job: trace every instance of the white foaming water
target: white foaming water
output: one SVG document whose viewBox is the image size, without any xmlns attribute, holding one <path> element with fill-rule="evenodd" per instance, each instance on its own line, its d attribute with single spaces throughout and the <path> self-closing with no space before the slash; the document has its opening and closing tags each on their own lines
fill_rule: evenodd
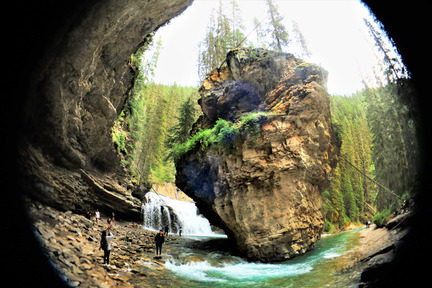
<svg viewBox="0 0 432 288">
<path fill-rule="evenodd" d="M 341 254 L 333 252 L 327 252 L 329 253 L 325 253 L 323 256 L 323 258 L 328 259 L 334 258 L 336 257 L 340 257 L 341 255 Z"/>
<path fill-rule="evenodd" d="M 217 235 L 212 230 L 209 221 L 205 218 L 197 214 L 197 208 L 195 203 L 175 200 L 165 196 L 159 195 L 153 192 L 148 192 L 145 197 L 146 201 L 142 206 L 143 224 L 147 229 L 156 230 L 163 229 L 168 226 L 170 233 L 177 233 L 181 227 L 183 235 L 195 235 L 208 236 Z"/>
<path fill-rule="evenodd" d="M 258 281 L 267 279 L 287 277 L 307 273 L 312 270 L 312 266 L 306 263 L 288 264 L 276 264 L 248 263 L 226 264 L 222 266 L 212 266 L 208 261 L 195 262 L 191 262 L 181 265 L 176 265 L 167 260 L 165 267 L 170 270 L 183 277 L 205 282 L 228 282 L 249 280 L 250 281 Z"/>
</svg>

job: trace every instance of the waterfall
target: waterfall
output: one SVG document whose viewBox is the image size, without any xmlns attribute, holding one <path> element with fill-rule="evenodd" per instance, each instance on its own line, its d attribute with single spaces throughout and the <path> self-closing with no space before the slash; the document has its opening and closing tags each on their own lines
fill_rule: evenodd
<svg viewBox="0 0 432 288">
<path fill-rule="evenodd" d="M 148 229 L 155 230 L 163 229 L 168 226 L 169 232 L 177 234 L 180 228 L 182 229 L 182 235 L 197 235 L 204 236 L 215 235 L 210 226 L 209 220 L 197 214 L 198 211 L 195 203 L 175 200 L 165 196 L 159 195 L 153 192 L 148 192 L 145 196 L 145 200 L 142 206 L 143 225 Z"/>
</svg>

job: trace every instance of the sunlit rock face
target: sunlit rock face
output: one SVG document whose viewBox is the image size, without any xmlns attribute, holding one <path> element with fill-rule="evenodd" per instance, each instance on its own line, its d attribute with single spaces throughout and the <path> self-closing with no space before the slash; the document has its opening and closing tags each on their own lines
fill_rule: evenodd
<svg viewBox="0 0 432 288">
<path fill-rule="evenodd" d="M 46 51 L 46 55 L 34 77 L 26 105 L 25 136 L 20 151 L 21 158 L 20 162 L 24 175 L 24 185 L 32 197 L 61 209 L 82 210 L 98 207 L 108 211 L 112 210 L 125 215 L 139 215 L 140 203 L 132 197 L 127 175 L 121 167 L 119 158 L 112 140 L 111 129 L 116 118 L 124 106 L 137 73 L 130 63 L 131 55 L 144 43 L 147 36 L 169 20 L 182 12 L 193 1 L 187 0 L 169 0 L 165 1 L 149 0 L 109 0 L 107 1 L 90 1 L 68 19 L 64 19 L 64 27 L 59 27 L 59 31 L 53 42 Z"/>
<path fill-rule="evenodd" d="M 320 236 L 324 223 L 321 192 L 328 186 L 332 170 L 336 165 L 337 143 L 330 122 L 329 97 L 325 88 L 327 72 L 315 65 L 306 63 L 290 54 L 277 54 L 261 50 L 237 49 L 227 55 L 227 67 L 209 74 L 200 90 L 201 96 L 200 102 L 204 115 L 195 124 L 195 128 L 211 128 L 219 117 L 234 122 L 250 111 L 267 111 L 271 113 L 261 124 L 261 133 L 257 140 L 250 139 L 238 141 L 233 149 L 212 149 L 192 151 L 177 161 L 176 185 L 197 202 L 199 210 L 215 224 L 220 226 L 236 241 L 238 249 L 249 259 L 264 261 L 279 261 L 299 255 L 312 248 Z"/>
</svg>

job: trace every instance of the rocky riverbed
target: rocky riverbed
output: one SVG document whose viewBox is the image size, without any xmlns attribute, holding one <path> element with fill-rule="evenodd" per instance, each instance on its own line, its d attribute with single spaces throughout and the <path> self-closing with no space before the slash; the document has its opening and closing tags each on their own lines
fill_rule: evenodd
<svg viewBox="0 0 432 288">
<path fill-rule="evenodd" d="M 116 237 L 112 241 L 112 249 L 109 266 L 103 265 L 103 251 L 99 249 L 100 243 L 101 231 L 107 228 L 107 218 L 103 216 L 97 225 L 93 218 L 89 220 L 83 215 L 75 214 L 69 211 L 62 212 L 38 203 L 29 203 L 29 212 L 34 220 L 34 231 L 50 259 L 64 279 L 73 286 L 78 287 L 134 287 L 139 284 L 139 287 L 164 287 L 172 281 L 170 273 L 164 269 L 162 261 L 154 259 L 154 247 L 153 240 L 154 232 L 145 230 L 141 225 L 132 222 L 114 221 L 111 230 Z M 169 246 L 178 241 L 178 237 L 170 235 L 167 239 L 164 248 L 164 253 L 170 253 Z"/>
</svg>

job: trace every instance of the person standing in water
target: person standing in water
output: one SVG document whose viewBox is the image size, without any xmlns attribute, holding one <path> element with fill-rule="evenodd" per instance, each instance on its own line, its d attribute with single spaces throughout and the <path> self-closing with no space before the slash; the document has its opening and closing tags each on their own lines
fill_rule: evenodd
<svg viewBox="0 0 432 288">
<path fill-rule="evenodd" d="M 100 248 L 104 251 L 104 255 L 103 257 L 104 261 L 103 264 L 105 264 L 109 265 L 109 259 L 111 250 L 111 246 L 110 243 L 112 239 L 112 238 L 116 237 L 110 232 L 110 228 L 107 229 L 102 231 L 101 240 L 101 244 Z"/>
<path fill-rule="evenodd" d="M 156 234 L 155 238 L 156 250 L 156 257 L 162 257 L 162 245 L 164 242 L 164 234 L 162 229 Z"/>
</svg>

